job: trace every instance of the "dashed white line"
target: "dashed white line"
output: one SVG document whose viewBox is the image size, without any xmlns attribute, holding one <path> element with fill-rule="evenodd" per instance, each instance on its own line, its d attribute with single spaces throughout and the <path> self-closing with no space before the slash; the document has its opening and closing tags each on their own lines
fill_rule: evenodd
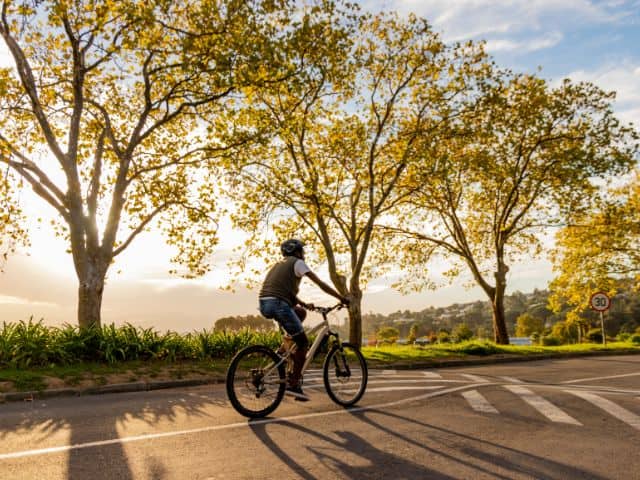
<svg viewBox="0 0 640 480">
<path fill-rule="evenodd" d="M 518 395 L 527 403 L 537 410 L 543 415 L 553 422 L 564 423 L 576 425 L 582 425 L 581 423 L 542 397 L 536 394 L 527 388 L 519 385 L 505 385 L 504 388 Z"/>
<path fill-rule="evenodd" d="M 589 392 L 570 390 L 564 390 L 567 392 L 577 396 L 595 405 L 616 418 L 633 427 L 640 430 L 640 416 L 633 413 L 607 399 Z"/>
<path fill-rule="evenodd" d="M 468 391 L 462 392 L 462 396 L 466 399 L 470 406 L 476 411 L 486 413 L 499 413 L 497 409 L 491 405 L 485 397 L 476 390 L 472 390 Z"/>
<path fill-rule="evenodd" d="M 443 377 L 438 373 L 429 371 L 424 371 L 423 370 L 422 375 L 428 378 L 434 378 L 439 379 Z"/>
</svg>

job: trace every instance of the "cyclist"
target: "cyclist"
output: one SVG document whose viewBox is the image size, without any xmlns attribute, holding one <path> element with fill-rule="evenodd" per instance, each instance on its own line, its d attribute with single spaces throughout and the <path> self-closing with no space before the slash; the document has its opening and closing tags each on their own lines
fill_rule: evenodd
<svg viewBox="0 0 640 480">
<path fill-rule="evenodd" d="M 349 302 L 347 298 L 341 295 L 330 286 L 321 280 L 304 262 L 304 243 L 296 239 L 289 239 L 281 244 L 280 249 L 284 258 L 269 269 L 259 294 L 259 306 L 261 314 L 266 318 L 276 320 L 297 345 L 297 349 L 292 353 L 293 365 L 293 370 L 289 378 L 286 393 L 301 401 L 309 400 L 302 390 L 300 383 L 301 372 L 304 364 L 309 343 L 301 322 L 306 315 L 305 307 L 312 308 L 313 304 L 308 304 L 300 300 L 297 296 L 301 279 L 305 276 L 314 282 L 325 292 L 335 297 L 345 304 Z"/>
</svg>

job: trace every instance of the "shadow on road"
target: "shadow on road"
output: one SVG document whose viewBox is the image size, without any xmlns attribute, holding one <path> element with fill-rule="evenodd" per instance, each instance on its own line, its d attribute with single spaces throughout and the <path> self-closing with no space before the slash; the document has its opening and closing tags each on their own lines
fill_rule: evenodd
<svg viewBox="0 0 640 480">
<path fill-rule="evenodd" d="M 210 416 L 207 407 L 225 402 L 207 396 L 176 391 L 163 393 L 150 393 L 120 394 L 79 397 L 49 401 L 26 402 L 21 405 L 12 404 L 12 410 L 20 412 L 20 420 L 15 422 L 16 416 L 0 418 L 0 440 L 8 439 L 10 434 L 23 431 L 37 433 L 34 449 L 42 448 L 45 439 L 55 434 L 68 432 L 68 439 L 63 442 L 71 447 L 67 453 L 51 453 L 55 455 L 67 456 L 67 478 L 71 480 L 133 480 L 132 466 L 128 458 L 123 443 L 109 441 L 118 439 L 129 424 L 134 423 L 155 426 L 162 422 L 171 424 L 180 416 Z M 166 478 L 166 470 L 163 461 L 150 453 L 143 461 L 142 469 L 148 473 L 150 479 L 159 480 Z"/>
<path fill-rule="evenodd" d="M 297 424 L 289 422 L 277 422 L 277 424 L 250 424 L 251 429 L 259 440 L 296 474 L 306 480 L 323 479 L 327 476 L 317 477 L 308 472 L 306 468 L 295 460 L 303 449 L 314 456 L 316 461 L 332 472 L 334 478 L 344 478 L 357 480 L 372 478 L 386 478 L 414 480 L 424 478 L 435 480 L 450 480 L 454 478 L 427 468 L 406 458 L 384 451 L 354 432 L 346 431 L 335 431 L 335 437 L 326 435 Z M 311 437 L 309 442 L 296 442 L 294 447 L 289 447 L 287 452 L 269 435 L 267 428 L 276 426 L 285 427 Z M 354 455 L 358 457 L 358 465 L 351 461 Z"/>
<path fill-rule="evenodd" d="M 539 480 L 557 480 L 571 478 L 578 478 L 586 480 L 607 480 L 606 478 L 572 465 L 567 465 L 550 459 L 485 440 L 433 425 L 387 411 L 373 409 L 352 413 L 353 417 L 383 432 L 424 450 L 431 454 L 443 457 L 446 461 L 458 463 L 481 474 L 500 479 L 510 479 L 516 474 Z M 420 435 L 420 441 L 401 434 L 381 422 L 373 419 L 374 415 L 382 416 L 395 422 L 407 422 L 424 428 Z M 489 469 L 483 466 L 487 464 L 510 473 L 506 476 L 500 475 L 495 468 Z"/>
</svg>

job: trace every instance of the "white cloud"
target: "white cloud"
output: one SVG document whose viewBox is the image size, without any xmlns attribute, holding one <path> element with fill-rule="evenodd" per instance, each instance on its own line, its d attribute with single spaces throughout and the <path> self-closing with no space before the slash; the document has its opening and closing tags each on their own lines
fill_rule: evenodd
<svg viewBox="0 0 640 480">
<path fill-rule="evenodd" d="M 487 41 L 486 47 L 489 52 L 508 51 L 530 52 L 552 47 L 558 44 L 563 38 L 563 33 L 555 31 L 557 32 L 551 32 L 540 37 L 526 40 L 518 41 L 503 39 L 495 39 Z"/>
<path fill-rule="evenodd" d="M 394 10 L 403 13 L 413 12 L 430 20 L 438 30 L 442 30 L 447 40 L 459 40 L 497 34 L 531 32 L 551 30 L 573 24 L 595 23 L 615 21 L 626 15 L 620 3 L 607 4 L 597 3 L 587 0 L 531 0 L 527 1 L 497 0 L 367 0 L 360 4 L 369 11 Z"/>
</svg>

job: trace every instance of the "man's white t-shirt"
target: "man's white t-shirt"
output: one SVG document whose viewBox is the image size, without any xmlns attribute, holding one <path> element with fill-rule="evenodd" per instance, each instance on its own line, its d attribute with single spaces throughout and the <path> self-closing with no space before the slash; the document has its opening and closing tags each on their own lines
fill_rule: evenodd
<svg viewBox="0 0 640 480">
<path fill-rule="evenodd" d="M 302 259 L 298 259 L 294 264 L 294 271 L 295 275 L 299 278 L 301 278 L 306 274 L 310 272 L 311 272 L 311 270 Z"/>
</svg>

